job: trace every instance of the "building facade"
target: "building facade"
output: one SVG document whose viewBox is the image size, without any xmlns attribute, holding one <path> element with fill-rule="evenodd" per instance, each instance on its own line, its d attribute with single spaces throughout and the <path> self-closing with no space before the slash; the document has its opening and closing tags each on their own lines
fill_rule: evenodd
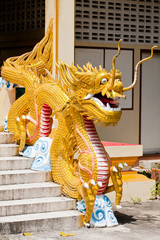
<svg viewBox="0 0 160 240">
<path fill-rule="evenodd" d="M 40 24 L 39 35 L 47 26 L 51 17 L 54 19 L 54 43 L 53 41 L 54 62 L 61 59 L 69 64 L 75 63 L 81 66 L 89 61 L 95 66 L 101 65 L 110 71 L 112 58 L 117 51 L 117 44 L 119 39 L 123 40 L 121 46 L 121 53 L 116 62 L 116 68 L 122 72 L 122 80 L 125 87 L 132 83 L 134 75 L 134 69 L 137 62 L 141 59 L 150 55 L 150 50 L 153 45 L 159 45 L 160 41 L 160 0 L 79 0 L 37 0 L 33 1 L 27 0 L 11 2 L 26 2 L 31 7 L 23 23 L 25 27 L 25 32 L 33 26 L 32 24 L 27 25 L 28 16 L 36 16 L 29 13 L 36 9 L 41 11 L 37 13 L 43 14 L 38 21 L 38 16 L 32 19 L 31 23 Z M 159 107 L 160 97 L 159 93 L 160 85 L 159 77 L 160 65 L 160 48 L 158 47 L 154 52 L 153 59 L 144 63 L 139 71 L 139 76 L 138 81 L 134 89 L 128 93 L 127 98 L 120 103 L 123 110 L 121 119 L 117 126 L 104 128 L 97 128 L 101 139 L 105 141 L 123 142 L 136 144 L 140 143 L 143 144 L 145 153 L 156 153 L 160 152 L 160 139 L 159 134 L 160 126 L 160 111 Z M 42 12 L 37 5 L 34 7 L 30 5 L 34 3 L 44 7 Z M 30 41 L 34 45 L 36 39 L 32 34 Z M 54 64 L 53 69 L 53 77 L 58 73 Z M 18 48 L 21 48 L 21 41 L 15 41 Z M 15 54 L 12 49 L 10 56 L 19 54 L 19 51 Z M 26 39 L 24 34 L 23 39 Z"/>
</svg>

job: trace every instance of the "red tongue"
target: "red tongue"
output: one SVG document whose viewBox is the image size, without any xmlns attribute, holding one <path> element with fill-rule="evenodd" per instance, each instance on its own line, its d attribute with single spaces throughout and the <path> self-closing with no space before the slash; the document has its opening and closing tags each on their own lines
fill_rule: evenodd
<svg viewBox="0 0 160 240">
<path fill-rule="evenodd" d="M 116 104 L 110 104 L 110 107 L 113 108 L 117 108 L 120 107 Z"/>
<path fill-rule="evenodd" d="M 105 98 L 102 96 L 98 98 L 104 103 L 117 104 L 119 103 L 119 99 L 118 98 L 114 100 L 106 98 Z"/>
</svg>

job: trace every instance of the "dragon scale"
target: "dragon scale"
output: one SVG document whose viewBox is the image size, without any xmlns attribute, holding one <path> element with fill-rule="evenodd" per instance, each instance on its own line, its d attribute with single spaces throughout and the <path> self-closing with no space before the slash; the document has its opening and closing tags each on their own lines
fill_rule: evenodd
<svg viewBox="0 0 160 240">
<path fill-rule="evenodd" d="M 96 156 L 97 162 L 97 181 L 102 183 L 102 185 L 99 189 L 97 193 L 97 195 L 103 194 L 102 193 L 105 191 L 107 184 L 108 186 L 109 172 L 110 163 L 108 158 L 107 160 L 107 156 L 105 151 L 99 138 L 96 130 L 93 121 L 87 119 L 87 117 L 84 117 L 84 122 L 86 130 L 92 145 Z"/>
<path fill-rule="evenodd" d="M 51 119 L 50 117 L 52 110 L 47 104 L 44 104 L 41 110 L 41 117 L 40 121 L 41 123 L 40 128 L 40 132 L 39 137 L 48 137 L 51 131 Z"/>
</svg>

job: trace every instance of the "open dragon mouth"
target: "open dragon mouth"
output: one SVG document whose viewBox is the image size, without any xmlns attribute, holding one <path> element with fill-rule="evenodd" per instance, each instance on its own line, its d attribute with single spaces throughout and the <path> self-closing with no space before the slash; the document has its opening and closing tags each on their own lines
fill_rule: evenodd
<svg viewBox="0 0 160 240">
<path fill-rule="evenodd" d="M 121 109 L 119 105 L 119 99 L 121 98 L 114 98 L 116 99 L 109 98 L 108 99 L 106 95 L 104 96 L 100 95 L 102 94 L 100 93 L 96 94 L 89 94 L 83 99 L 87 100 L 91 100 L 90 99 L 98 103 L 98 105 L 100 105 L 104 110 L 109 111 L 121 111 Z"/>
</svg>

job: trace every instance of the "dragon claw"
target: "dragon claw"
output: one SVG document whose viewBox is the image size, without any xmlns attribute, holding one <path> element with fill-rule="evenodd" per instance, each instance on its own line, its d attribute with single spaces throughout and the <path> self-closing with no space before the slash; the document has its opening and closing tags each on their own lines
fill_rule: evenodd
<svg viewBox="0 0 160 240">
<path fill-rule="evenodd" d="M 84 187 L 87 189 L 89 189 L 89 187 L 88 183 L 84 183 Z"/>
<path fill-rule="evenodd" d="M 84 225 L 85 227 L 90 228 L 90 224 L 88 223 L 84 223 Z"/>
<path fill-rule="evenodd" d="M 119 168 L 123 168 L 123 167 L 122 163 L 119 163 L 118 166 Z"/>
<path fill-rule="evenodd" d="M 117 167 L 113 167 L 113 171 L 116 172 L 117 172 L 119 171 L 115 168 Z"/>
<path fill-rule="evenodd" d="M 99 187 L 101 183 L 96 183 L 94 179 L 90 179 L 87 184 L 87 182 L 85 182 L 82 186 L 82 196 L 85 202 L 86 210 L 85 216 L 83 222 L 85 226 L 86 227 L 90 227 L 90 226 L 89 222 L 92 216 L 92 214 L 96 197 Z"/>
<path fill-rule="evenodd" d="M 102 187 L 102 182 L 98 182 L 98 186 L 101 187 Z"/>
<path fill-rule="evenodd" d="M 125 161 L 124 166 L 128 166 L 128 165 Z"/>
<path fill-rule="evenodd" d="M 123 207 L 120 205 L 116 205 L 116 209 L 121 209 Z"/>
<path fill-rule="evenodd" d="M 91 183 L 91 184 L 95 186 L 95 182 L 92 178 Z"/>
<path fill-rule="evenodd" d="M 20 118 L 18 117 L 17 116 L 16 121 L 20 122 Z"/>
</svg>

